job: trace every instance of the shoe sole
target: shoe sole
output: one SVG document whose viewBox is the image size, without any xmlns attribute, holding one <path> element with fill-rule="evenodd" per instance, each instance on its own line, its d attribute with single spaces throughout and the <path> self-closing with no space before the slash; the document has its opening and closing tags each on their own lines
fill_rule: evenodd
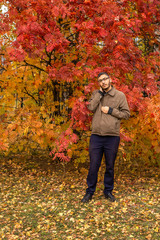
<svg viewBox="0 0 160 240">
<path fill-rule="evenodd" d="M 115 202 L 117 200 L 115 199 L 112 200 L 111 198 L 105 196 L 105 199 L 109 200 L 111 202 Z"/>
</svg>

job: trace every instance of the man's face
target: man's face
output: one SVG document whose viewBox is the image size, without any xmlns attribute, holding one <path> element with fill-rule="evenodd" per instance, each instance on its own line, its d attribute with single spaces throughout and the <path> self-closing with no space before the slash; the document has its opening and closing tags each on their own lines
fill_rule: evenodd
<svg viewBox="0 0 160 240">
<path fill-rule="evenodd" d="M 104 74 L 102 75 L 98 78 L 98 80 L 99 84 L 102 89 L 102 90 L 107 91 L 111 89 L 111 78 L 108 76 Z"/>
</svg>

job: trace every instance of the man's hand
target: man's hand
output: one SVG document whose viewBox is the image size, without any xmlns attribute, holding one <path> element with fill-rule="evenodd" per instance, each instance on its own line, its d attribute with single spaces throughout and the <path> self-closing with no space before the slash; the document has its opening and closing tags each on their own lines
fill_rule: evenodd
<svg viewBox="0 0 160 240">
<path fill-rule="evenodd" d="M 109 107 L 107 106 L 102 106 L 101 109 L 101 111 L 107 114 L 109 110 Z"/>
</svg>

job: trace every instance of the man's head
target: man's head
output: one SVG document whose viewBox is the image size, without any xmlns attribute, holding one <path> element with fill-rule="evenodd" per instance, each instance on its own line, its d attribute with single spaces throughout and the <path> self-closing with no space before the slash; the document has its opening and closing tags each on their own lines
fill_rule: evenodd
<svg viewBox="0 0 160 240">
<path fill-rule="evenodd" d="M 98 77 L 98 81 L 100 86 L 102 90 L 107 92 L 108 91 L 111 89 L 111 83 L 112 81 L 108 74 L 105 72 L 101 72 L 100 74 L 99 72 L 97 79 Z"/>
</svg>

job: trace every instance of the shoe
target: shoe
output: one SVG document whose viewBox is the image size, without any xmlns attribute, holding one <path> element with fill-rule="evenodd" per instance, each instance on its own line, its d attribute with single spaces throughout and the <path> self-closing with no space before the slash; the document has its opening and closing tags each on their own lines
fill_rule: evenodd
<svg viewBox="0 0 160 240">
<path fill-rule="evenodd" d="M 112 202 L 114 202 L 116 200 L 114 196 L 114 194 L 113 196 L 111 192 L 104 194 L 106 199 L 108 199 Z"/>
<path fill-rule="evenodd" d="M 81 201 L 81 202 L 85 203 L 89 202 L 92 198 L 92 194 L 88 193 L 87 192 Z"/>
</svg>

